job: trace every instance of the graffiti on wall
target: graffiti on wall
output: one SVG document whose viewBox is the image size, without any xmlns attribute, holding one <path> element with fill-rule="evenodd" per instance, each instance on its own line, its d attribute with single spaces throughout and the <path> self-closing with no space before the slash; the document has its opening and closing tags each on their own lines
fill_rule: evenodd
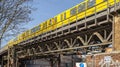
<svg viewBox="0 0 120 67">
<path fill-rule="evenodd" d="M 112 60 L 114 59 L 110 56 L 106 56 L 102 59 L 101 60 L 99 63 L 100 67 L 120 67 L 120 62 L 117 60 Z"/>
</svg>

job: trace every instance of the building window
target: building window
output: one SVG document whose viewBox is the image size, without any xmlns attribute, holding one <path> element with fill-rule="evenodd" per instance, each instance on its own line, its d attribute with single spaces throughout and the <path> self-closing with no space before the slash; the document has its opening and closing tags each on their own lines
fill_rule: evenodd
<svg viewBox="0 0 120 67">
<path fill-rule="evenodd" d="M 72 9 L 71 10 L 70 12 L 71 16 L 76 14 L 77 10 L 76 7 Z"/>
<path fill-rule="evenodd" d="M 88 3 L 88 8 L 94 6 L 95 5 L 95 1 L 97 0 L 89 0 Z"/>
<path fill-rule="evenodd" d="M 78 12 L 80 12 L 84 10 L 85 10 L 85 6 L 86 6 L 84 2 L 82 5 L 81 3 L 78 7 Z"/>
</svg>

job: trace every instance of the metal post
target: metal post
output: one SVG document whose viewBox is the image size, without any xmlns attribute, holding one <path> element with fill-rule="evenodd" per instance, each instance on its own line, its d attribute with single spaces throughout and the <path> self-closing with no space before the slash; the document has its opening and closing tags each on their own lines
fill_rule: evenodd
<svg viewBox="0 0 120 67">
<path fill-rule="evenodd" d="M 57 59 L 58 63 L 58 67 L 60 67 L 61 61 L 61 55 L 59 55 L 59 57 Z"/>
<path fill-rule="evenodd" d="M 14 46 L 11 48 L 8 47 L 8 61 L 7 59 L 8 63 L 7 61 L 7 67 L 17 67 L 16 63 L 17 65 L 16 57 L 15 46 Z"/>
<path fill-rule="evenodd" d="M 95 67 L 95 57 L 96 56 L 92 55 L 92 67 Z"/>
<path fill-rule="evenodd" d="M 78 17 L 76 13 L 76 29 L 78 32 L 78 25 L 77 27 Z"/>
<path fill-rule="evenodd" d="M 18 58 L 16 58 L 16 67 L 19 67 L 18 62 Z"/>
<path fill-rule="evenodd" d="M 86 14 L 87 8 L 85 10 L 85 28 L 87 28 L 86 18 Z M 85 8 L 87 6 L 86 4 Z"/>
<path fill-rule="evenodd" d="M 2 55 L 2 58 L 1 67 L 4 67 L 4 64 L 3 60 L 4 60 Z"/>
<path fill-rule="evenodd" d="M 95 3 L 95 25 L 97 25 L 97 8 L 96 7 L 97 5 Z"/>
<path fill-rule="evenodd" d="M 114 0 L 114 5 L 115 11 L 116 13 L 116 0 Z"/>
<path fill-rule="evenodd" d="M 8 46 L 8 54 L 7 58 L 8 56 L 7 63 L 7 67 L 11 66 L 10 65 L 10 48 Z"/>
<path fill-rule="evenodd" d="M 120 6 L 120 0 L 119 0 L 118 5 L 119 3 L 119 8 Z"/>
<path fill-rule="evenodd" d="M 107 0 L 107 22 L 109 19 L 109 10 L 110 12 L 109 7 L 110 7 L 109 4 L 109 0 Z"/>
<path fill-rule="evenodd" d="M 16 62 L 15 51 L 15 47 L 13 47 L 12 51 L 11 49 L 12 53 L 13 59 L 12 57 L 13 61 L 13 67 L 16 67 Z"/>
<path fill-rule="evenodd" d="M 50 63 L 51 67 L 53 67 L 53 58 L 50 58 Z"/>
<path fill-rule="evenodd" d="M 72 54 L 72 67 L 74 67 L 74 59 Z"/>
</svg>

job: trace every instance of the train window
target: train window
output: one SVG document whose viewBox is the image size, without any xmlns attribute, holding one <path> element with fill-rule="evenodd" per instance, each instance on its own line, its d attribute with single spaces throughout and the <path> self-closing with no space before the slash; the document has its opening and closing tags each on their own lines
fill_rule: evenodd
<svg viewBox="0 0 120 67">
<path fill-rule="evenodd" d="M 66 11 L 64 14 L 64 21 L 66 18 Z"/>
<path fill-rule="evenodd" d="M 88 7 L 91 7 L 95 5 L 95 1 L 97 0 L 89 0 L 88 3 Z"/>
<path fill-rule="evenodd" d="M 76 7 L 72 9 L 71 10 L 70 12 L 71 16 L 76 14 L 77 10 Z"/>
<path fill-rule="evenodd" d="M 63 14 L 61 14 L 61 22 L 63 19 Z"/>
<path fill-rule="evenodd" d="M 54 18 L 56 24 L 57 21 L 57 17 Z"/>
<path fill-rule="evenodd" d="M 78 6 L 78 12 L 80 12 L 84 10 L 85 10 L 85 3 L 81 4 Z"/>
</svg>

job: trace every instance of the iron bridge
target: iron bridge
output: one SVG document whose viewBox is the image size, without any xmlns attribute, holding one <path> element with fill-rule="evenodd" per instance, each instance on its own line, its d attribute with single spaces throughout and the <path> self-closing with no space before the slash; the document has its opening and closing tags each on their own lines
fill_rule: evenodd
<svg viewBox="0 0 120 67">
<path fill-rule="evenodd" d="M 19 59 L 28 59 L 38 57 L 58 57 L 58 55 L 63 54 L 61 55 L 73 54 L 77 52 L 78 51 L 85 52 L 87 54 L 93 51 L 95 51 L 99 50 L 100 52 L 104 52 L 105 48 L 114 43 L 113 36 L 114 30 L 113 25 L 114 27 L 115 15 L 119 13 L 120 5 L 120 3 L 117 3 L 113 6 L 108 6 L 108 8 L 102 11 L 98 12 L 97 12 L 94 14 L 81 19 L 69 24 L 61 27 L 61 28 L 56 29 L 40 35 L 22 42 L 9 49 L 5 51 L 0 53 L 0 55 L 5 54 L 9 55 L 2 58 L 8 57 L 8 59 L 5 59 L 9 61 L 8 64 L 9 65 L 11 61 L 15 62 Z M 18 59 L 16 60 L 14 61 L 12 60 L 11 59 Z M 97 48 L 93 50 L 92 48 Z M 76 18 L 77 20 L 77 15 Z"/>
</svg>

